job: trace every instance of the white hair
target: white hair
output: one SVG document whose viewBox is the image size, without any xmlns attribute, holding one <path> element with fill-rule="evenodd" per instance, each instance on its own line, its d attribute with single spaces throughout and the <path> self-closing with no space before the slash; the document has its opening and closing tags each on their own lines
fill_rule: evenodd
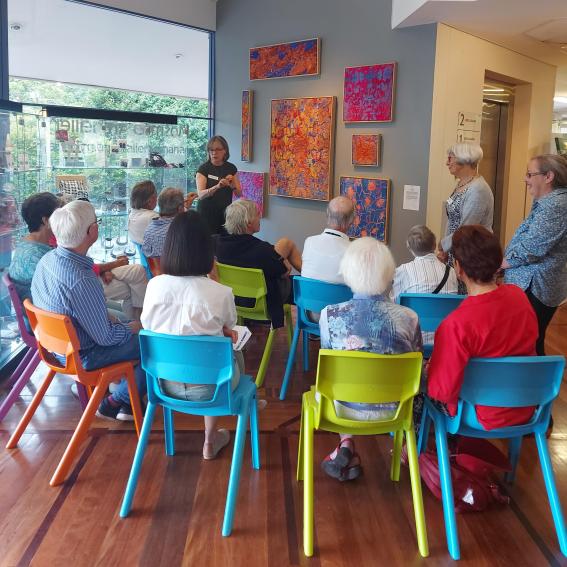
<svg viewBox="0 0 567 567">
<path fill-rule="evenodd" d="M 475 167 L 483 158 L 483 151 L 479 144 L 457 143 L 448 148 L 447 155 L 453 155 L 456 159 L 457 163 L 461 165 L 467 164 Z"/>
<path fill-rule="evenodd" d="M 91 225 L 97 221 L 95 211 L 93 206 L 90 202 L 79 200 L 75 200 L 62 207 L 55 210 L 52 214 L 49 220 L 51 229 L 57 241 L 58 245 L 67 248 L 75 248 L 81 244 L 85 238 L 88 230 Z"/>
<path fill-rule="evenodd" d="M 339 270 L 343 277 L 345 282 L 354 293 L 366 295 L 375 295 L 384 293 L 391 285 L 396 267 L 393 257 L 388 247 L 384 244 L 371 237 L 363 237 L 353 242 L 347 249 L 342 259 Z"/>
<path fill-rule="evenodd" d="M 229 234 L 246 234 L 248 225 L 258 216 L 258 212 L 255 203 L 246 199 L 238 199 L 233 202 L 226 208 L 225 217 L 225 228 Z"/>
</svg>

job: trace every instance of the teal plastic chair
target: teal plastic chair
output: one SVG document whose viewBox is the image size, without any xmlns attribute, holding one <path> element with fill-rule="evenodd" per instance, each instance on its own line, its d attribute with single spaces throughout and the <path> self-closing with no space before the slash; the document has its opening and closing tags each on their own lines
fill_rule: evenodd
<svg viewBox="0 0 567 567">
<path fill-rule="evenodd" d="M 297 479 L 304 482 L 303 538 L 304 552 L 308 557 L 313 555 L 314 493 L 313 473 L 314 451 L 314 430 L 320 430 L 357 435 L 373 435 L 395 432 L 390 475 L 392 481 L 399 481 L 402 442 L 405 434 L 408 455 L 418 546 L 421 555 L 425 557 L 429 554 L 413 419 L 413 398 L 419 389 L 422 361 L 422 353 L 409 353 L 397 355 L 382 355 L 357 351 L 344 351 L 321 349 L 319 354 L 316 384 L 310 391 L 303 394 L 297 472 Z M 400 402 L 396 413 L 390 420 L 358 421 L 338 417 L 335 411 L 334 400 L 365 403 Z"/>
<path fill-rule="evenodd" d="M 432 294 L 402 293 L 398 298 L 397 302 L 401 305 L 408 307 L 418 314 L 419 321 L 422 332 L 434 332 L 446 316 L 456 309 L 467 296 L 454 294 Z M 430 358 L 433 348 L 433 343 L 423 344 L 423 352 L 424 358 Z"/>
<path fill-rule="evenodd" d="M 173 456 L 175 452 L 173 412 L 210 416 L 234 415 L 238 417 L 222 532 L 222 536 L 230 536 L 233 524 L 248 420 L 250 420 L 253 468 L 260 469 L 259 436 L 256 397 L 256 387 L 250 376 L 241 375 L 237 388 L 233 392 L 230 385 L 233 374 L 233 350 L 230 338 L 203 336 L 173 336 L 142 330 L 140 334 L 141 364 L 147 375 L 148 391 L 148 405 L 120 512 L 122 518 L 127 517 L 131 509 L 157 406 L 163 406 L 166 455 Z M 159 378 L 186 383 L 216 385 L 212 400 L 195 402 L 170 397 L 160 389 Z"/>
<path fill-rule="evenodd" d="M 487 359 L 475 358 L 470 360 L 466 368 L 456 416 L 452 418 L 442 414 L 426 397 L 422 420 L 418 448 L 419 452 L 423 451 L 427 443 L 430 423 L 434 423 L 439 466 L 445 524 L 448 547 L 451 557 L 456 560 L 460 558 L 460 552 L 454 505 L 447 439 L 447 434 L 457 434 L 469 437 L 488 438 L 510 438 L 509 451 L 512 470 L 506 478 L 513 482 L 521 448 L 522 436 L 534 434 L 553 518 L 562 554 L 567 556 L 567 533 L 545 435 L 549 422 L 552 403 L 559 393 L 566 359 L 561 356 L 527 357 L 510 357 Z M 505 407 L 538 406 L 532 418 L 527 424 L 500 428 L 486 431 L 477 419 L 474 405 Z"/>
<path fill-rule="evenodd" d="M 139 243 L 135 243 L 136 248 L 138 252 L 140 259 L 140 263 L 145 270 L 148 281 L 153 277 L 153 275 L 149 265 L 148 260 L 146 256 L 143 252 L 142 247 Z"/>
<path fill-rule="evenodd" d="M 297 315 L 295 328 L 280 392 L 280 400 L 284 400 L 285 398 L 294 363 L 300 333 L 303 333 L 303 369 L 305 373 L 309 368 L 309 334 L 320 336 L 319 324 L 311 321 L 307 315 L 307 311 L 319 313 L 327 306 L 344 302 L 350 300 L 353 294 L 350 288 L 345 285 L 329 283 L 299 276 L 293 278 L 294 301 L 297 307 Z"/>
<path fill-rule="evenodd" d="M 261 269 L 245 268 L 223 264 L 217 262 L 217 270 L 220 283 L 232 288 L 234 296 L 254 300 L 254 305 L 250 307 L 236 306 L 239 323 L 245 318 L 250 320 L 269 321 L 270 317 L 267 308 L 267 289 L 264 274 Z M 272 327 L 269 333 L 255 381 L 258 388 L 262 387 L 270 359 L 276 330 Z M 292 326 L 291 307 L 287 303 L 284 308 L 288 345 L 291 344 Z"/>
</svg>

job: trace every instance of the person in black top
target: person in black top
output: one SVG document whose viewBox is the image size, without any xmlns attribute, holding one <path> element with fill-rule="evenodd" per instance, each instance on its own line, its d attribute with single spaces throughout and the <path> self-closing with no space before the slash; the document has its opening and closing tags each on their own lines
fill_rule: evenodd
<svg viewBox="0 0 567 567">
<path fill-rule="evenodd" d="M 197 208 L 209 227 L 211 234 L 221 234 L 225 233 L 223 226 L 225 221 L 225 210 L 232 201 L 233 193 L 238 197 L 242 194 L 236 166 L 228 161 L 229 155 L 229 148 L 226 139 L 221 136 L 212 136 L 207 145 L 209 159 L 199 167 L 196 176 L 196 183 L 199 200 Z"/>
</svg>

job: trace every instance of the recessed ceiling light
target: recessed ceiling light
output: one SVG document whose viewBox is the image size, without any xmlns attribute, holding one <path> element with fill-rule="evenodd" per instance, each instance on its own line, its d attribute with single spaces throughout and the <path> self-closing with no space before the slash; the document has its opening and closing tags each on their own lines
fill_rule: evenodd
<svg viewBox="0 0 567 567">
<path fill-rule="evenodd" d="M 11 31 L 20 31 L 23 27 L 23 25 L 19 23 L 15 22 L 13 23 L 11 23 L 9 27 Z"/>
</svg>

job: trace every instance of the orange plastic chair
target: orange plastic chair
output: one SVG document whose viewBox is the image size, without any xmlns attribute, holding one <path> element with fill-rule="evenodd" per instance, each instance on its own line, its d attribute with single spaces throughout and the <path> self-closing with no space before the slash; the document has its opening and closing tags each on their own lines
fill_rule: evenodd
<svg viewBox="0 0 567 567">
<path fill-rule="evenodd" d="M 149 257 L 148 259 L 147 257 L 148 264 L 153 277 L 160 275 L 161 275 L 162 271 L 161 273 L 160 258 L 158 257 Z"/>
<path fill-rule="evenodd" d="M 92 394 L 76 429 L 50 482 L 50 486 L 57 486 L 65 480 L 80 446 L 86 437 L 90 425 L 110 383 L 123 377 L 127 379 L 136 430 L 138 435 L 142 424 L 142 414 L 139 397 L 134 377 L 133 365 L 135 361 L 127 361 L 90 371 L 84 369 L 79 355 L 80 345 L 75 329 L 69 317 L 38 309 L 26 298 L 24 305 L 31 325 L 37 340 L 40 357 L 50 370 L 34 396 L 31 403 L 5 447 L 11 449 L 15 448 L 51 383 L 56 373 L 70 375 L 73 379 L 87 388 Z M 64 354 L 65 358 L 64 366 L 53 356 L 52 352 Z"/>
</svg>

